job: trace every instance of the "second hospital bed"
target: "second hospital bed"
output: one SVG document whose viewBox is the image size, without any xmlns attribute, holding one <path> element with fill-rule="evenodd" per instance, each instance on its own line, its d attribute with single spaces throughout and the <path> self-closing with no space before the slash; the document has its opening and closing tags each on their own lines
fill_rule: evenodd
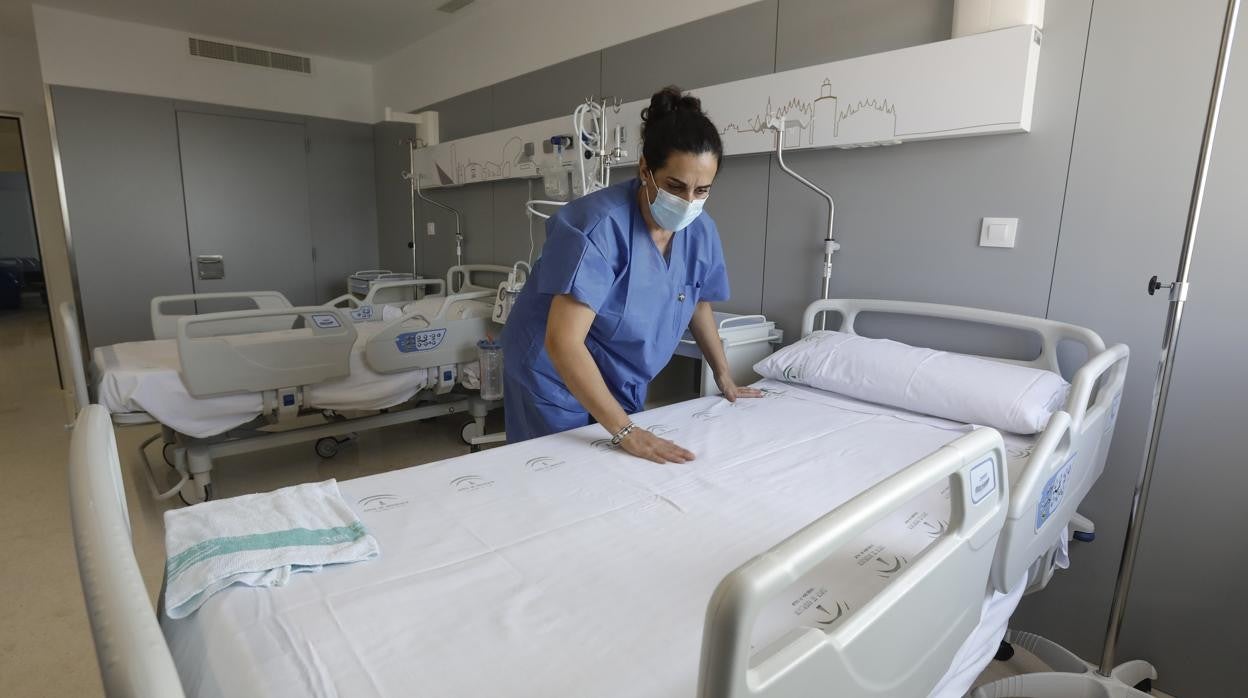
<svg viewBox="0 0 1248 698">
<path fill-rule="evenodd" d="M 1046 582 L 1075 507 L 1102 468 L 1125 368 L 1125 347 L 1106 350 L 1093 333 L 1057 323 L 964 309 L 880 302 L 826 301 L 811 305 L 804 324 L 808 332 L 818 311 L 837 311 L 851 332 L 858 313 L 876 311 L 1029 328 L 1040 333 L 1045 347 L 1034 363 L 1056 365 L 1057 346 L 1063 339 L 1083 343 L 1090 357 L 1076 373 L 1067 406 L 1034 438 L 1007 435 L 786 383 L 763 381 L 766 398 L 734 404 L 707 397 L 642 413 L 636 422 L 680 441 L 700 456 L 688 465 L 649 466 L 616 451 L 594 426 L 474 455 L 342 483 L 341 490 L 382 545 L 380 560 L 321 572 L 278 590 L 231 589 L 214 597 L 189 619 L 163 622 L 165 639 L 154 633 L 154 619 L 126 615 L 127 625 L 96 625 L 97 644 L 138 652 L 116 635 L 131 631 L 149 640 L 145 664 L 123 661 L 103 667 L 106 686 L 177 680 L 189 695 L 401 695 L 788 696 L 961 696 L 992 656 L 1024 588 Z M 117 496 L 101 485 L 77 484 L 74 512 Z M 112 542 L 79 538 L 79 555 L 101 556 Z M 104 458 L 100 448 L 77 447 L 88 435 L 75 433 L 75 458 Z M 96 594 L 93 608 L 116 614 L 115 602 Z"/>
<path fill-rule="evenodd" d="M 332 457 L 340 443 L 360 431 L 458 413 L 472 416 L 463 429 L 465 441 L 484 432 L 484 415 L 498 405 L 456 388 L 477 389 L 476 343 L 500 329 L 489 322 L 495 289 L 475 283 L 482 274 L 506 274 L 511 268 L 486 265 L 452 267 L 446 280 L 398 280 L 375 283 L 362 301 L 348 295 L 321 306 L 293 307 L 280 293 L 268 292 L 180 295 L 154 298 L 150 306 L 154 339 L 95 348 L 91 364 L 95 401 L 107 408 L 117 424 L 161 423 L 165 458 L 182 476 L 177 486 L 161 494 L 153 483 L 153 493 L 161 497 L 190 493 L 191 500 L 210 497 L 213 458 L 315 440 L 319 456 Z M 83 370 L 75 380 L 80 409 L 90 391 L 77 341 L 69 341 L 70 365 Z M 70 338 L 77 336 L 77 320 L 70 305 L 61 308 L 61 323 Z M 204 313 L 203 309 L 242 302 L 252 309 Z M 296 418 L 316 414 L 324 418 L 318 423 L 291 426 Z M 146 461 L 146 449 L 155 436 L 140 447 Z M 345 416 L 362 412 L 381 412 L 364 416 Z"/>
</svg>

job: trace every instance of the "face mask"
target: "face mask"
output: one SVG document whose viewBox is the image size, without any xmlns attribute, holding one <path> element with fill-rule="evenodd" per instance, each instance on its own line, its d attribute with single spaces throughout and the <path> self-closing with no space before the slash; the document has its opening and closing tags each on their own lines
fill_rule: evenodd
<svg viewBox="0 0 1248 698">
<path fill-rule="evenodd" d="M 655 199 L 649 205 L 652 216 L 657 224 L 665 230 L 677 231 L 685 228 L 701 214 L 706 199 L 697 199 L 689 201 L 672 194 L 661 188 L 654 182 L 653 173 L 650 173 L 650 179 L 657 193 Z"/>
</svg>

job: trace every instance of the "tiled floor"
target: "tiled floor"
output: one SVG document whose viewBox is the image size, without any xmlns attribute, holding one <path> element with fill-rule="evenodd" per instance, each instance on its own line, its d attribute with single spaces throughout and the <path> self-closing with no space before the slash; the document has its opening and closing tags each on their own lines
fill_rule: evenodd
<svg viewBox="0 0 1248 698">
<path fill-rule="evenodd" d="M 9 532 L 0 554 L 0 695 L 94 697 L 102 692 L 74 558 L 67 498 L 66 465 L 68 441 L 66 404 L 58 383 L 47 316 L 43 310 L 0 313 L 0 505 L 0 529 Z M 216 495 L 222 497 L 272 489 L 283 485 L 331 478 L 346 479 L 467 453 L 458 436 L 461 416 L 365 433 L 331 460 L 319 459 L 309 443 L 225 460 L 214 471 Z M 155 431 L 152 427 L 129 427 L 118 431 L 136 552 L 149 589 L 159 590 L 163 565 L 162 512 L 170 505 L 155 502 L 149 494 L 136 446 Z M 985 681 L 1041 667 L 1035 658 L 1020 650 L 1009 663 L 995 662 L 980 680 Z M 159 453 L 153 450 L 152 460 L 161 478 L 167 474 Z"/>
</svg>

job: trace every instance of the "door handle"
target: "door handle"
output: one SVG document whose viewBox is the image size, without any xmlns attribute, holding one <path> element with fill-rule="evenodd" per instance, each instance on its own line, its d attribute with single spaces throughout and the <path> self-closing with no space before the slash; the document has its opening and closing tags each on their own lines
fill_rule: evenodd
<svg viewBox="0 0 1248 698">
<path fill-rule="evenodd" d="M 202 280 L 213 280 L 225 278 L 224 259 L 222 255 L 198 255 L 196 259 L 198 276 Z"/>
</svg>

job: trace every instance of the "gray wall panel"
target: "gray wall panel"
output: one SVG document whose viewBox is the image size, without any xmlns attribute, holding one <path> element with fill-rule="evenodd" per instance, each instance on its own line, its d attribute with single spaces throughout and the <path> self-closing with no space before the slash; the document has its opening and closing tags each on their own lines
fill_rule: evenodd
<svg viewBox="0 0 1248 698">
<path fill-rule="evenodd" d="M 191 275 L 175 114 L 171 100 L 55 86 L 51 87 L 76 268 L 87 342 L 92 347 L 151 338 L 149 304 L 153 295 L 192 293 Z"/>
<path fill-rule="evenodd" d="M 587 98 L 598 94 L 600 82 L 601 53 L 596 52 L 553 65 L 497 84 L 493 86 L 493 129 L 497 130 L 563 116 L 570 116 L 574 108 Z"/>
<path fill-rule="evenodd" d="M 494 241 L 493 263 L 509 265 L 519 260 L 527 261 L 534 260 L 539 256 L 545 239 L 545 221 L 536 217 L 530 222 L 524 210 L 525 203 L 530 199 L 544 197 L 540 180 L 510 180 L 493 183 L 493 219 Z M 530 244 L 530 231 L 533 239 Z"/>
<path fill-rule="evenodd" d="M 837 203 L 835 235 L 844 247 L 834 258 L 832 295 L 927 300 L 1044 316 L 1056 246 L 1090 10 L 1090 0 L 1049 4 L 1031 134 L 910 143 L 886 148 L 798 153 L 785 157 L 790 166 L 832 193 Z M 787 334 L 797 333 L 803 308 L 820 293 L 822 242 L 827 213 L 819 198 L 772 165 L 763 311 L 781 322 Z M 1017 248 L 1010 250 L 977 247 L 981 216 L 1020 217 Z"/>
<path fill-rule="evenodd" d="M 448 141 L 488 132 L 494 130 L 493 101 L 493 87 L 484 87 L 422 108 L 415 111 L 436 111 L 439 115 L 439 141 Z"/>
<path fill-rule="evenodd" d="M 602 93 L 628 101 L 646 98 L 665 85 L 672 84 L 688 89 L 770 73 L 774 70 L 775 48 L 776 0 L 767 0 L 745 6 L 605 49 L 602 53 Z"/>
<path fill-rule="evenodd" d="M 433 200 L 459 210 L 462 232 L 464 236 L 463 263 L 491 263 L 494 259 L 494 232 L 493 193 L 490 183 L 430 190 L 426 195 Z M 455 216 L 448 211 L 424 203 L 418 212 L 417 227 L 421 246 L 419 264 L 421 275 L 444 278 L 448 268 L 455 264 Z M 427 236 L 426 224 L 429 220 L 435 223 L 435 236 Z"/>
<path fill-rule="evenodd" d="M 1165 301 L 1142 292 L 1152 273 L 1167 278 L 1174 273 L 1225 5 L 1217 0 L 1185 4 L 1099 0 L 1095 6 L 1049 316 L 1094 328 L 1110 342 L 1126 342 L 1133 350 L 1132 364 L 1106 472 L 1080 509 L 1097 523 L 1098 542 L 1074 550 L 1074 565 L 1044 593 L 1028 599 L 1015 619 L 1020 627 L 1046 634 L 1093 660 L 1097 658 L 1133 488 L 1142 456 L 1157 355 L 1166 311 Z M 1235 432 L 1215 431 L 1228 415 L 1217 415 L 1217 405 L 1240 384 L 1225 352 L 1215 359 L 1213 345 L 1238 329 L 1198 314 L 1228 310 L 1227 318 L 1244 314 L 1201 286 L 1228 283 L 1226 267 L 1210 256 L 1237 251 L 1233 243 L 1210 231 L 1209 246 L 1198 252 L 1198 260 L 1209 272 L 1193 286 L 1193 324 L 1185 327 L 1175 401 L 1166 446 L 1145 534 L 1146 547 L 1122 642 L 1122 658 L 1147 657 L 1161 664 L 1160 688 L 1176 695 L 1234 695 L 1240 692 L 1234 663 L 1224 661 L 1225 623 L 1234 623 L 1235 595 L 1217 596 L 1217 580 L 1245 571 L 1242 546 L 1193 569 L 1201 537 L 1244 528 L 1235 475 L 1226 471 L 1218 457 L 1242 428 L 1242 406 L 1229 416 L 1241 425 Z M 1198 378 L 1200 359 L 1226 383 L 1205 402 L 1189 391 L 1209 381 L 1184 386 L 1183 376 Z M 1242 147 L 1243 110 L 1237 120 L 1225 118 L 1218 147 Z M 1211 230 L 1228 230 L 1225 197 L 1209 216 Z M 1243 176 L 1243 168 L 1222 170 L 1220 186 Z M 1242 54 L 1230 79 L 1243 85 Z M 1170 449 L 1202 443 L 1181 458 Z M 1187 498 L 1192 487 L 1200 489 L 1200 500 Z M 1157 109 L 1157 95 L 1164 95 L 1165 109 Z"/>
<path fill-rule="evenodd" d="M 778 43 L 776 57 L 776 70 L 780 71 L 892 50 L 947 39 L 951 36 L 953 0 L 780 0 Z M 1067 4 L 1064 0 L 1052 4 Z"/>
<path fill-rule="evenodd" d="M 317 252 L 315 264 L 316 294 L 321 302 L 346 292 L 346 276 L 353 271 L 377 266 L 379 241 L 372 128 L 365 124 L 315 118 L 309 118 L 307 130 L 311 144 L 308 159 L 312 237 Z"/>
<path fill-rule="evenodd" d="M 411 252 L 408 247 L 411 226 L 409 187 L 401 174 L 409 168 L 409 154 L 402 140 L 414 137 L 414 128 L 410 125 L 384 122 L 373 125 L 374 164 L 378 229 L 378 265 L 396 271 L 411 272 Z M 417 237 L 418 247 L 424 233 Z"/>
<path fill-rule="evenodd" d="M 731 292 L 730 300 L 716 306 L 717 310 L 747 314 L 761 313 L 764 280 L 762 260 L 765 255 L 768 196 L 767 184 L 770 155 L 751 155 L 725 159 L 721 172 L 717 176 L 705 209 L 716 222 L 719 231 L 728 270 Z"/>
</svg>

